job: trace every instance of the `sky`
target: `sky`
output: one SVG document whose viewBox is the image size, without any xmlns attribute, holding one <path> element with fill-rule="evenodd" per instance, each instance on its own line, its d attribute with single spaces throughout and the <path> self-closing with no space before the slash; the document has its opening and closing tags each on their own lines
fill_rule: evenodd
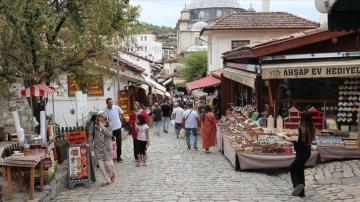
<svg viewBox="0 0 360 202">
<path fill-rule="evenodd" d="M 153 25 L 175 27 L 178 19 L 180 18 L 181 11 L 185 6 L 186 3 L 189 4 L 190 0 L 129 0 L 132 5 L 141 5 L 141 15 L 139 19 L 141 22 L 145 22 L 153 24 Z M 318 22 L 320 21 L 320 13 L 316 10 L 315 5 L 315 0 L 270 0 L 270 11 L 282 11 L 291 13 L 296 15 L 302 17 Z M 262 12 L 262 0 L 237 0 L 242 8 L 246 9 L 250 8 L 250 4 L 257 12 Z"/>
</svg>

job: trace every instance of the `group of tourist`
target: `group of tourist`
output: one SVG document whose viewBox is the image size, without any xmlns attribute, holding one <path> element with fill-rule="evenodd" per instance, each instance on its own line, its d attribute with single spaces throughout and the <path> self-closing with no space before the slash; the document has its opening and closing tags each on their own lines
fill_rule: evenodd
<svg viewBox="0 0 360 202">
<path fill-rule="evenodd" d="M 201 134 L 202 140 L 202 147 L 205 153 L 209 153 L 209 148 L 216 145 L 216 119 L 211 107 L 207 105 L 195 109 L 192 101 L 183 105 L 182 102 L 175 102 L 173 110 L 171 103 L 166 100 L 161 104 L 155 102 L 151 112 L 154 124 L 154 135 L 160 135 L 161 126 L 163 128 L 163 132 L 168 133 L 170 119 L 174 119 L 175 137 L 180 138 L 181 129 L 185 131 L 187 150 L 193 149 L 198 150 L 197 143 L 199 134 Z M 113 100 L 109 98 L 105 100 L 107 107 L 103 110 L 99 111 L 97 115 L 93 115 L 87 122 L 87 131 L 89 143 L 91 146 L 91 151 L 95 154 L 97 163 L 101 173 L 101 186 L 105 186 L 115 181 L 115 161 L 122 162 L 121 153 L 121 125 L 120 117 L 123 113 L 120 107 L 113 104 Z M 294 148 L 296 151 L 296 156 L 294 161 L 290 167 L 290 175 L 294 189 L 291 195 L 305 197 L 305 179 L 304 175 L 305 163 L 309 159 L 311 152 L 311 143 L 314 139 L 315 129 L 310 112 L 306 111 L 301 113 L 301 117 L 299 125 L 299 135 L 298 140 L 294 142 Z M 134 102 L 133 109 L 129 115 L 130 132 L 133 139 L 134 157 L 137 167 L 147 165 L 147 158 L 146 151 L 150 143 L 149 120 L 149 116 L 144 108 L 142 108 L 139 102 Z M 190 139 L 191 133 L 193 136 L 193 143 L 191 147 Z"/>
<path fill-rule="evenodd" d="M 114 104 L 112 98 L 106 98 L 106 108 L 99 111 L 97 115 L 93 115 L 86 123 L 89 144 L 91 145 L 91 150 L 94 155 L 93 159 L 96 165 L 100 168 L 101 176 L 101 186 L 105 186 L 115 181 L 115 162 L 122 162 L 121 154 L 122 148 L 121 129 L 122 125 L 120 118 L 123 113 L 120 107 Z M 174 119 L 175 137 L 180 139 L 180 133 L 181 129 L 185 130 L 187 149 L 193 149 L 198 150 L 197 143 L 199 133 L 202 136 L 203 148 L 206 153 L 209 153 L 209 148 L 216 145 L 216 122 L 215 117 L 209 105 L 205 106 L 204 110 L 198 111 L 193 108 L 193 103 L 189 102 L 184 105 L 178 103 L 174 103 L 174 110 L 172 105 L 167 99 L 162 104 L 154 103 L 152 110 L 152 115 L 154 126 L 154 135 L 159 135 L 162 127 L 164 133 L 168 133 L 170 120 Z M 147 148 L 150 144 L 149 125 L 149 116 L 146 110 L 142 108 L 139 102 L 134 102 L 133 108 L 129 115 L 130 134 L 132 135 L 133 142 L 134 158 L 136 163 L 136 167 L 147 165 L 147 157 L 146 152 Z M 193 147 L 191 147 L 190 138 L 191 133 L 194 136 Z"/>
</svg>

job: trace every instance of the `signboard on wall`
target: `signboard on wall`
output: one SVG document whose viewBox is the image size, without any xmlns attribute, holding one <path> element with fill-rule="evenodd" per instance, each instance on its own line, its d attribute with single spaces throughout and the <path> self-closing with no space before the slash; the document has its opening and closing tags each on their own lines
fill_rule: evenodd
<svg viewBox="0 0 360 202">
<path fill-rule="evenodd" d="M 131 110 L 129 105 L 130 105 L 129 93 L 128 90 L 122 90 L 118 92 L 118 105 L 123 111 L 123 116 L 125 117 L 129 117 L 130 110 Z"/>
<path fill-rule="evenodd" d="M 352 77 L 356 76 L 360 74 L 360 60 L 344 60 L 342 61 L 327 61 L 305 62 L 290 63 L 270 64 L 263 64 L 262 69 L 262 79 L 273 79 L 296 78 L 320 78 L 343 77 Z"/>
<path fill-rule="evenodd" d="M 101 75 L 94 75 L 93 77 L 94 81 L 93 79 L 94 82 L 89 83 L 89 85 L 87 89 L 87 95 L 90 96 L 102 96 L 104 95 L 103 78 Z M 68 92 L 68 96 L 71 97 L 75 96 L 77 90 L 78 92 L 80 89 L 76 80 L 74 80 L 72 76 L 68 75 L 67 78 Z"/>
</svg>

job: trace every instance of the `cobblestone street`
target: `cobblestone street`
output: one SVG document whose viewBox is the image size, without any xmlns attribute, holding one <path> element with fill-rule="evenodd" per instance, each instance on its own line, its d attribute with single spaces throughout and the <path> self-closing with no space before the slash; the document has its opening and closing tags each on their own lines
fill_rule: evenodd
<svg viewBox="0 0 360 202">
<path fill-rule="evenodd" d="M 117 177 L 115 182 L 105 187 L 100 186 L 98 168 L 96 172 L 98 181 L 89 188 L 78 186 L 70 190 L 64 191 L 57 196 L 54 201 L 143 201 L 242 201 L 246 202 L 255 201 L 314 201 L 318 202 L 339 201 L 360 201 L 360 160 L 353 160 L 338 162 L 330 162 L 318 164 L 313 168 L 306 169 L 306 198 L 291 197 L 291 188 L 290 177 L 286 169 L 272 170 L 242 171 L 235 171 L 229 162 L 216 148 L 212 148 L 210 154 L 205 154 L 201 149 L 201 140 L 198 144 L 199 151 L 187 150 L 185 139 L 176 139 L 173 128 L 167 134 L 163 133 L 159 136 L 150 136 L 151 144 L 148 150 L 149 160 L 149 166 L 135 167 L 132 147 L 132 140 L 129 135 L 123 142 L 123 163 L 116 163 Z"/>
</svg>

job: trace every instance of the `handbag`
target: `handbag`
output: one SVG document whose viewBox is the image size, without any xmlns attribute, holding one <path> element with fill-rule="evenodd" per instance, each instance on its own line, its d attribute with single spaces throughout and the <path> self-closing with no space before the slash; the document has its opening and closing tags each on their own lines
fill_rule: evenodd
<svg viewBox="0 0 360 202">
<path fill-rule="evenodd" d="M 181 138 L 185 137 L 185 130 L 186 129 L 182 128 L 179 133 L 179 135 Z"/>
</svg>

